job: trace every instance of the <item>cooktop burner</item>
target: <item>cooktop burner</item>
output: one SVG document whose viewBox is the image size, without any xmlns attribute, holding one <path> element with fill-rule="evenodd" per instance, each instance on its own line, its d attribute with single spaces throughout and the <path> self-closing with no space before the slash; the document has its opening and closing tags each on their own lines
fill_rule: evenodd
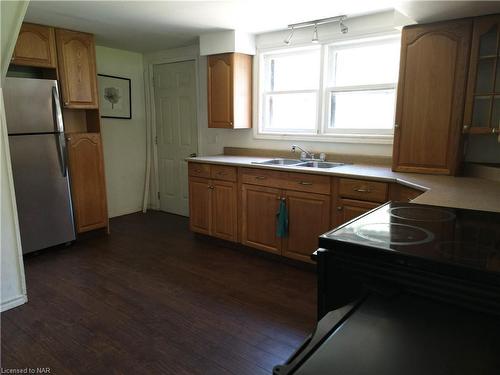
<svg viewBox="0 0 500 375">
<path fill-rule="evenodd" d="M 354 231 L 356 235 L 365 239 L 372 241 L 394 245 L 414 245 L 426 243 L 432 241 L 434 237 L 433 233 L 425 229 L 410 225 L 397 223 L 368 223 L 370 224 L 365 224 L 359 227 Z"/>
<path fill-rule="evenodd" d="M 400 202 L 390 202 L 360 217 L 325 234 L 320 237 L 320 246 L 326 248 L 334 248 L 336 241 L 353 245 L 360 245 L 366 248 L 381 249 L 422 258 L 500 273 L 500 213 L 495 213 L 461 209 L 457 209 Z"/>
<path fill-rule="evenodd" d="M 447 221 L 455 219 L 455 215 L 452 211 L 437 208 L 429 207 L 393 207 L 389 209 L 390 215 L 397 218 L 416 221 L 431 221 L 438 222 Z"/>
</svg>

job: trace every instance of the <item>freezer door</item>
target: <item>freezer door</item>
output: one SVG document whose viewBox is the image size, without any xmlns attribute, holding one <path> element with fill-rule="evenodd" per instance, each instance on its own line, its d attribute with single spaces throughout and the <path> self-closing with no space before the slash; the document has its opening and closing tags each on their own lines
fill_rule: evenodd
<svg viewBox="0 0 500 375">
<path fill-rule="evenodd" d="M 59 98 L 54 98 L 54 86 L 57 93 L 57 81 L 53 80 L 49 80 L 25 78 L 14 78 L 10 77 L 5 79 L 4 90 L 4 99 L 8 134 L 24 134 L 41 133 L 58 132 L 60 130 L 56 121 L 57 115 L 55 99 L 59 102 Z"/>
<path fill-rule="evenodd" d="M 73 241 L 75 237 L 70 191 L 68 178 L 58 150 L 59 134 L 42 134 L 40 135 L 25 135 L 9 136 L 9 140 L 16 197 L 18 212 L 23 253 L 31 252 L 55 245 Z"/>
</svg>

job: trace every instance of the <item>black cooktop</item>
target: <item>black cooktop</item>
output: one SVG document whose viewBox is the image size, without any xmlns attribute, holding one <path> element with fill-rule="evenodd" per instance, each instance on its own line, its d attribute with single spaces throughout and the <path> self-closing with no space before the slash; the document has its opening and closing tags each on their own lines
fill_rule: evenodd
<svg viewBox="0 0 500 375">
<path fill-rule="evenodd" d="M 395 202 L 390 202 L 357 219 L 321 236 L 320 243 L 329 240 L 338 241 L 370 248 L 374 248 L 444 263 L 448 263 L 489 272 L 500 272 L 500 213 L 448 208 L 444 207 Z"/>
</svg>

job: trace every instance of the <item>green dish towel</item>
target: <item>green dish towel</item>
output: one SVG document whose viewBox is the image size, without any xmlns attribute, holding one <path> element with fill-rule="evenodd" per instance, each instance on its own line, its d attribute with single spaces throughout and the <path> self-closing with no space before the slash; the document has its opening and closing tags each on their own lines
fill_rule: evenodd
<svg viewBox="0 0 500 375">
<path fill-rule="evenodd" d="M 285 200 L 280 200 L 279 207 L 277 214 L 277 228 L 276 233 L 277 237 L 284 237 L 287 235 L 288 231 L 288 214 Z"/>
</svg>

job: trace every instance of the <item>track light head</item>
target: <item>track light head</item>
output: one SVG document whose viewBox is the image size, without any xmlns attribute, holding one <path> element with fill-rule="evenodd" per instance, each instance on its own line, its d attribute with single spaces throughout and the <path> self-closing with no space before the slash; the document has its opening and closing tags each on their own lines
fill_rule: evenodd
<svg viewBox="0 0 500 375">
<path fill-rule="evenodd" d="M 343 21 L 342 19 L 339 23 L 341 33 L 344 34 L 348 33 L 348 28 L 343 22 Z"/>
<path fill-rule="evenodd" d="M 317 27 L 317 24 L 314 24 L 314 28 L 312 40 L 312 43 L 319 43 Z"/>
<path fill-rule="evenodd" d="M 285 44 L 288 45 L 291 43 L 291 39 L 292 39 L 294 33 L 294 29 L 292 25 L 291 30 L 291 32 L 290 33 L 284 41 Z"/>
</svg>

